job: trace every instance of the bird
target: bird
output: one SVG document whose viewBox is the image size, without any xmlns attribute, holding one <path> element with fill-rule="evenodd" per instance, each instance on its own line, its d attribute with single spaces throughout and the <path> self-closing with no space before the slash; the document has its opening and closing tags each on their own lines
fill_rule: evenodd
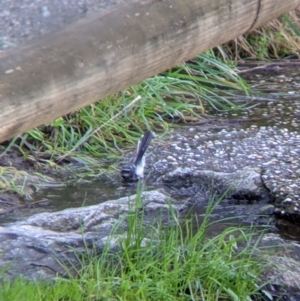
<svg viewBox="0 0 300 301">
<path fill-rule="evenodd" d="M 134 155 L 127 164 L 124 165 L 121 170 L 121 175 L 124 181 L 129 182 L 135 182 L 143 178 L 144 174 L 144 170 L 146 162 L 145 157 L 145 153 L 151 141 L 154 137 L 154 133 L 152 131 L 148 130 L 144 132 L 144 133 L 141 137 L 138 143 L 136 151 Z"/>
</svg>

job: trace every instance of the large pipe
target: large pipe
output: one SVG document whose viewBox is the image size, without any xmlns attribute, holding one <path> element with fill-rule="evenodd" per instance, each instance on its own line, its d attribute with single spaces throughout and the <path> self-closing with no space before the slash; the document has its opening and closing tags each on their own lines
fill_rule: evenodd
<svg viewBox="0 0 300 301">
<path fill-rule="evenodd" d="M 300 4 L 300 0 L 154 0 L 129 0 L 124 4 L 72 24 L 58 32 L 47 34 L 38 40 L 13 51 L 3 53 L 0 58 L 0 142 L 22 133 L 32 128 L 43 124 L 118 91 L 176 65 L 204 51 L 229 40 L 263 24 L 294 8 Z"/>
</svg>

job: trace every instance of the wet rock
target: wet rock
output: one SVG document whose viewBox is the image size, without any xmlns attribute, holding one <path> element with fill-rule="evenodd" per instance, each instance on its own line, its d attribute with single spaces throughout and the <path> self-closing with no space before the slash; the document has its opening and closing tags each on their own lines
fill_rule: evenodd
<svg viewBox="0 0 300 301">
<path fill-rule="evenodd" d="M 289 240 L 294 240 L 299 242 L 300 240 L 300 228 L 299 224 L 295 224 L 295 223 L 290 221 L 286 219 L 277 218 L 276 223 L 277 228 L 279 229 L 282 234 L 282 238 L 283 237 Z"/>
<path fill-rule="evenodd" d="M 262 280 L 269 283 L 263 287 L 262 290 L 273 296 L 275 300 L 299 300 L 300 294 L 299 288 L 300 278 L 300 248 L 299 244 L 284 240 L 276 234 L 265 234 L 259 244 L 262 249 L 257 252 L 257 257 L 265 263 L 265 267 L 262 276 Z"/>
<path fill-rule="evenodd" d="M 274 126 L 260 126 L 253 125 L 245 129 L 235 129 L 216 131 L 208 130 L 195 138 L 195 133 L 186 131 L 181 134 L 179 130 L 171 137 L 169 145 L 165 144 L 163 149 L 158 152 L 153 151 L 148 161 L 151 168 L 150 173 L 157 182 L 162 182 L 167 185 L 175 195 L 192 195 L 200 191 L 210 191 L 214 189 L 220 194 L 232 186 L 231 197 L 246 199 L 270 200 L 275 206 L 275 212 L 282 217 L 299 222 L 300 218 L 300 142 L 300 136 L 298 132 Z"/>
<path fill-rule="evenodd" d="M 136 199 L 136 195 L 102 203 L 98 205 L 73 209 L 68 209 L 54 213 L 44 213 L 33 216 L 22 222 L 15 223 L 5 227 L 0 227 L 0 238 L 1 242 L 0 251 L 0 270 L 8 266 L 9 268 L 3 276 L 12 278 L 21 275 L 29 279 L 42 279 L 53 278 L 58 274 L 64 277 L 65 271 L 62 267 L 61 262 L 66 267 L 71 269 L 79 264 L 73 249 L 78 253 L 87 253 L 93 250 L 100 252 L 108 238 L 113 226 L 118 225 L 118 235 L 115 235 L 115 239 L 110 241 L 112 249 L 118 245 L 118 241 L 126 231 L 127 225 L 127 214 L 134 211 L 143 209 L 143 224 L 146 225 L 157 218 L 157 222 L 167 223 L 168 219 L 169 205 L 171 204 L 174 212 L 178 212 L 183 209 L 182 204 L 176 202 L 171 199 L 169 195 L 156 191 L 150 191 L 142 193 L 141 202 L 137 204 Z"/>
<path fill-rule="evenodd" d="M 76 275 L 75 268 L 81 268 L 78 259 L 78 254 L 86 254 L 90 252 L 101 252 L 105 243 L 109 241 L 111 250 L 118 250 L 120 242 L 126 235 L 128 212 L 143 212 L 143 227 L 157 218 L 158 223 L 162 221 L 164 225 L 169 225 L 169 206 L 171 205 L 175 213 L 179 214 L 185 208 L 181 202 L 174 201 L 168 194 L 155 190 L 142 193 L 141 201 L 137 202 L 136 195 L 106 202 L 97 205 L 80 208 L 68 209 L 53 213 L 44 213 L 33 216 L 22 222 L 15 223 L 4 227 L 0 227 L 0 237 L 1 241 L 0 252 L 0 269 L 9 267 L 3 277 L 14 278 L 21 275 L 28 279 L 52 279 L 58 275 L 68 277 L 63 267 L 70 269 L 71 274 Z M 272 253 L 268 252 L 267 257 L 264 251 L 256 251 L 257 260 L 267 262 L 262 281 L 269 281 L 269 285 L 262 288 L 270 295 L 276 296 L 284 294 L 292 299 L 292 292 L 300 280 L 300 267 L 298 263 L 300 258 L 300 250 L 297 244 L 284 242 L 279 236 L 267 234 L 260 242 L 260 246 L 272 248 Z M 111 235 L 112 226 L 118 225 L 118 231 Z M 293 255 L 286 259 L 286 253 Z"/>
<path fill-rule="evenodd" d="M 295 222 L 300 222 L 300 187 L 299 168 L 297 167 L 297 171 L 293 172 L 293 167 L 288 166 L 287 167 L 285 163 L 283 168 L 279 170 L 274 170 L 274 168 L 270 168 L 265 171 L 262 177 L 265 186 L 268 188 L 276 206 L 276 210 L 275 211 L 278 216 L 287 218 Z"/>
<path fill-rule="evenodd" d="M 217 192 L 219 196 L 230 197 L 238 199 L 254 200 L 267 202 L 270 200 L 269 193 L 262 184 L 261 179 L 260 169 L 256 168 L 244 168 L 244 169 L 229 173 L 223 172 L 215 172 L 208 170 L 195 170 L 191 168 L 178 168 L 173 171 L 168 173 L 162 177 L 163 182 L 174 190 L 174 189 L 178 189 L 180 194 L 182 194 L 182 187 L 186 187 L 185 192 L 190 195 L 202 191 L 208 191 Z"/>
<path fill-rule="evenodd" d="M 45 174 L 45 170 L 41 168 L 36 168 L 38 161 L 33 155 L 27 155 L 26 160 L 22 154 L 14 149 L 10 150 L 4 149 L 6 148 L 0 144 L 0 213 L 7 213 L 25 204 L 24 201 L 32 200 L 33 195 L 40 190 L 51 187 L 64 187 L 65 184 L 51 176 Z"/>
<path fill-rule="evenodd" d="M 35 172 L 28 172 L 21 170 L 19 170 L 13 167 L 3 167 L 2 170 L 0 185 L 0 189 L 4 189 L 9 188 L 8 190 L 14 190 L 8 186 L 14 187 L 15 192 L 22 196 L 23 196 L 27 199 L 31 199 L 32 194 L 41 189 L 49 187 L 62 187 L 65 185 L 60 183 L 60 182 L 49 176 L 43 175 L 39 173 Z"/>
<path fill-rule="evenodd" d="M 271 204 L 270 204 L 263 206 L 259 208 L 259 210 L 260 214 L 265 215 L 272 215 L 274 212 L 275 206 Z"/>
</svg>

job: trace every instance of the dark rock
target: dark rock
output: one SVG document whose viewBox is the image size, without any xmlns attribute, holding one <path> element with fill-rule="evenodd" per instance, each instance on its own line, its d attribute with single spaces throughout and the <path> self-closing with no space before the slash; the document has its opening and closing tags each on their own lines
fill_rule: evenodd
<svg viewBox="0 0 300 301">
<path fill-rule="evenodd" d="M 267 202 L 270 200 L 269 193 L 262 184 L 261 179 L 260 170 L 256 168 L 244 168 L 244 169 L 229 173 L 221 172 L 215 172 L 208 170 L 194 170 L 190 168 L 178 168 L 173 171 L 168 173 L 162 177 L 163 182 L 174 190 L 175 189 L 179 189 L 181 193 L 184 186 L 189 195 L 197 193 L 199 191 L 210 191 L 215 192 L 226 197 Z"/>
<path fill-rule="evenodd" d="M 259 244 L 260 251 L 257 251 L 257 256 L 259 260 L 265 262 L 262 278 L 263 282 L 268 283 L 261 289 L 275 298 L 272 300 L 299 300 L 300 292 L 299 286 L 300 280 L 300 246 L 290 241 L 286 241 L 275 234 L 265 234 Z"/>
</svg>

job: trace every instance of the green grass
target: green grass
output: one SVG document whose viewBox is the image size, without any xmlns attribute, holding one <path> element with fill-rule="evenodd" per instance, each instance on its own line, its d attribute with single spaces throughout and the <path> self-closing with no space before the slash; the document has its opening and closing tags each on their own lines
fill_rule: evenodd
<svg viewBox="0 0 300 301">
<path fill-rule="evenodd" d="M 166 132 L 172 126 L 178 124 L 192 124 L 199 121 L 209 105 L 216 110 L 242 110 L 245 106 L 236 104 L 228 99 L 234 99 L 234 92 L 239 90 L 248 95 L 249 89 L 243 80 L 237 74 L 234 66 L 241 59 L 253 59 L 260 60 L 293 56 L 299 56 L 300 37 L 299 32 L 300 12 L 299 8 L 283 16 L 270 22 L 262 27 L 235 39 L 226 44 L 204 53 L 191 60 L 161 74 L 148 79 L 117 94 L 108 97 L 94 104 L 66 116 L 58 118 L 51 123 L 32 130 L 13 140 L 9 146 L 17 146 L 26 158 L 28 152 L 34 152 L 38 154 L 37 161 L 41 158 L 46 162 L 52 164 L 59 159 L 72 158 L 86 164 L 95 165 L 95 161 L 91 157 L 111 159 L 115 160 L 121 156 L 125 145 L 134 145 L 142 133 L 146 128 L 162 133 Z M 141 100 L 130 106 L 130 102 L 140 96 Z"/>
<path fill-rule="evenodd" d="M 13 140 L 9 146 L 17 146 L 24 155 L 32 151 L 38 154 L 37 160 L 47 158 L 48 162 L 54 162 L 59 158 L 71 157 L 83 162 L 94 161 L 87 157 L 107 158 L 115 159 L 120 157 L 125 145 L 134 145 L 146 127 L 158 132 L 166 132 L 170 126 L 179 123 L 192 123 L 201 119 L 208 105 L 217 110 L 241 110 L 244 106 L 235 104 L 227 99 L 233 99 L 234 91 L 240 90 L 244 93 L 249 93 L 249 89 L 245 83 L 237 74 L 234 67 L 238 60 L 246 58 L 261 59 L 279 58 L 293 55 L 299 57 L 300 33 L 300 12 L 299 8 L 279 18 L 274 20 L 266 25 L 213 50 L 208 51 L 185 63 L 162 74 L 150 78 L 119 93 L 108 97 L 94 104 L 66 116 L 58 118 L 51 123 L 32 130 Z M 129 108 L 128 105 L 140 95 L 142 99 Z M 218 57 L 214 57 L 217 52 Z"/>
<path fill-rule="evenodd" d="M 41 187 L 45 188 L 56 187 L 62 187 L 65 185 L 49 177 L 36 172 L 28 172 L 21 170 L 19 170 L 13 167 L 4 167 L 0 166 L 0 192 L 8 192 L 13 193 L 25 198 L 26 200 L 30 200 L 32 195 L 33 191 L 38 191 Z"/>
<path fill-rule="evenodd" d="M 204 219 L 199 225 L 197 231 L 193 230 L 191 219 L 180 223 L 175 214 L 170 208 L 169 227 L 164 228 L 161 222 L 156 221 L 146 226 L 143 222 L 143 213 L 138 209 L 132 211 L 127 217 L 128 229 L 126 235 L 118 235 L 118 226 L 113 232 L 100 256 L 77 254 L 84 266 L 75 278 L 71 276 L 67 279 L 58 278 L 53 282 L 27 282 L 20 277 L 14 281 L 4 281 L 0 288 L 0 300 L 20 301 L 24 300 L 39 301 L 63 301 L 103 301 L 123 300 L 129 301 L 146 300 L 161 301 L 192 300 L 215 301 L 238 300 L 242 301 L 249 300 L 258 290 L 259 277 L 261 266 L 254 258 L 253 254 L 256 247 L 253 237 L 253 232 L 242 228 L 229 228 L 213 238 L 207 238 L 206 233 L 209 226 L 209 216 L 214 208 L 209 205 Z M 140 208 L 140 199 L 138 195 L 135 202 L 134 208 Z M 117 244 L 119 251 L 112 252 L 111 246 Z"/>
<path fill-rule="evenodd" d="M 172 124 L 185 123 L 191 123 L 200 119 L 205 112 L 205 108 L 208 104 L 219 110 L 240 110 L 241 107 L 226 99 L 226 95 L 233 96 L 233 91 L 240 90 L 248 94 L 248 87 L 234 70 L 214 57 L 214 53 L 210 51 L 196 57 L 196 58 L 162 74 L 152 77 L 117 94 L 113 95 L 73 113 L 55 120 L 51 123 L 32 130 L 15 139 L 13 145 L 17 145 L 24 152 L 33 151 L 41 156 L 47 156 L 53 160 L 60 157 L 68 152 L 68 156 L 91 156 L 101 158 L 115 158 L 120 157 L 124 144 L 135 144 L 137 140 L 145 129 L 149 128 L 156 132 L 165 132 Z M 132 100 L 139 96 L 142 99 L 126 110 Z M 222 96 L 218 91 L 222 90 Z"/>
<path fill-rule="evenodd" d="M 229 99 L 236 99 L 236 92 L 248 94 L 249 89 L 245 82 L 238 75 L 234 66 L 240 59 L 270 59 L 294 56 L 299 58 L 300 36 L 300 12 L 299 8 L 242 37 L 238 37 L 230 42 L 200 55 L 195 58 L 161 74 L 148 79 L 125 90 L 63 117 L 58 118 L 49 124 L 31 130 L 0 147 L 3 157 L 10 148 L 17 148 L 26 160 L 30 161 L 38 171 L 47 169 L 64 172 L 67 164 L 60 168 L 62 162 L 78 163 L 77 174 L 73 173 L 74 178 L 78 175 L 77 179 L 92 177 L 103 172 L 108 172 L 107 166 L 113 169 L 123 154 L 123 150 L 129 145 L 135 145 L 141 134 L 146 129 L 151 129 L 158 133 L 165 133 L 173 126 L 198 123 L 209 106 L 217 110 L 243 110 L 245 105 L 235 103 Z M 8 187 L 9 178 L 4 178 L 0 184 L 0 190 Z M 12 191 L 23 191 L 18 187 L 10 186 Z"/>
<path fill-rule="evenodd" d="M 91 157 L 115 159 L 120 157 L 124 144 L 135 144 L 144 129 L 149 128 L 157 132 L 165 132 L 172 126 L 179 123 L 192 124 L 200 119 L 209 105 L 216 110 L 240 110 L 244 108 L 231 102 L 226 97 L 234 95 L 234 91 L 239 90 L 247 94 L 249 90 L 246 84 L 236 73 L 234 68 L 220 62 L 213 54 L 216 53 L 230 64 L 244 58 L 259 59 L 269 59 L 287 57 L 292 54 L 299 57 L 299 9 L 293 12 L 227 44 L 198 56 L 194 59 L 164 73 L 151 78 L 71 114 L 58 118 L 51 123 L 32 130 L 10 142 L 8 149 L 13 146 L 17 147 L 28 160 L 31 152 L 36 153 L 32 161 L 49 163 L 55 166 L 55 160 L 65 156 L 92 166 L 98 163 Z M 253 233 L 247 229 L 237 228 L 229 228 L 213 238 L 206 238 L 206 231 L 209 226 L 209 216 L 213 207 L 208 207 L 206 217 L 195 234 L 191 229 L 193 224 L 188 219 L 181 225 L 173 212 L 170 222 L 172 226 L 166 229 L 160 223 L 152 224 L 145 229 L 142 227 L 143 219 L 136 211 L 127 217 L 128 227 L 127 236 L 119 238 L 120 252 L 111 253 L 108 243 L 101 255 L 84 257 L 84 261 L 89 263 L 77 272 L 79 277 L 66 279 L 57 278 L 55 282 L 28 282 L 20 277 L 12 281 L 2 281 L 0 285 L 0 300 L 36 301 L 47 300 L 63 301 L 96 300 L 200 300 L 206 301 L 225 300 L 250 300 L 250 296 L 256 292 L 261 266 L 254 258 Z M 6 189 L 10 185 L 13 192 L 24 193 L 25 182 L 18 181 L 18 172 L 9 167 L 0 171 L 0 189 Z M 141 99 L 131 106 L 131 101 L 141 95 Z M 117 235 L 112 233 L 112 239 Z"/>
<path fill-rule="evenodd" d="M 75 181 L 79 181 L 83 178 L 87 179 L 104 172 L 109 173 L 120 160 L 127 145 L 135 145 L 145 129 L 150 129 L 157 133 L 164 133 L 172 126 L 180 124 L 192 124 L 199 121 L 209 105 L 217 110 L 241 110 L 243 106 L 237 106 L 225 97 L 234 95 L 233 91 L 239 90 L 248 93 L 248 87 L 232 68 L 215 58 L 213 52 L 209 51 L 180 66 L 148 79 L 117 94 L 108 97 L 95 104 L 90 105 L 64 117 L 60 117 L 50 123 L 34 129 L 10 141 L 0 156 L 4 156 L 11 148 L 18 149 L 26 161 L 31 163 L 38 172 L 52 171 L 73 177 Z M 18 188 L 3 184 L 7 190 L 10 186 L 12 192 L 23 192 Z M 75 174 L 71 163 L 68 173 L 68 164 L 60 165 L 69 162 L 75 163 L 77 169 Z M 3 177 L 3 182 L 9 182 L 10 178 L 5 179 L 6 172 Z M 0 190 L 4 190 L 0 182 Z"/>
</svg>

